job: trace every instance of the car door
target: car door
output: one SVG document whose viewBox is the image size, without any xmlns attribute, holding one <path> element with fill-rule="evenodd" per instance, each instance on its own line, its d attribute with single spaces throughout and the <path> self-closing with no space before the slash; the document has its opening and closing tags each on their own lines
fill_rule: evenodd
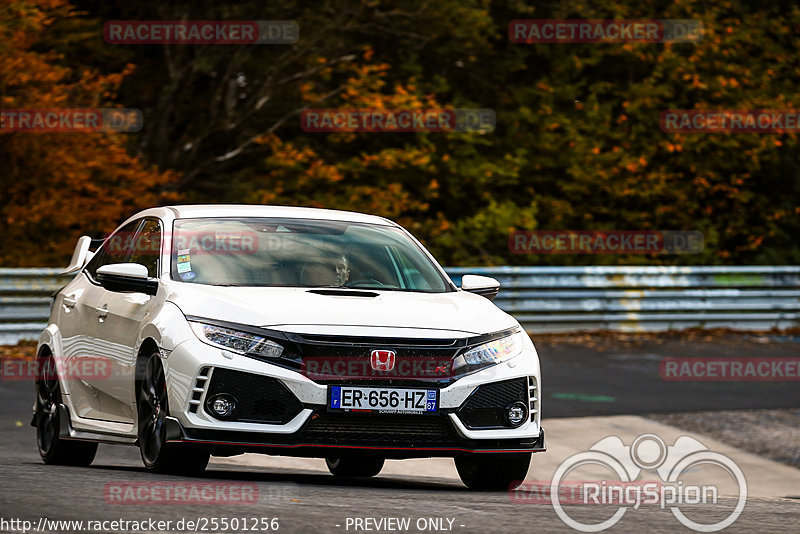
<svg viewBox="0 0 800 534">
<path fill-rule="evenodd" d="M 95 309 L 102 295 L 102 289 L 92 284 L 85 273 L 81 272 L 56 297 L 54 308 L 58 311 L 57 322 L 61 339 L 61 354 L 56 355 L 61 378 L 65 392 L 73 402 L 73 408 L 79 417 L 88 418 L 96 418 L 99 405 L 85 381 L 89 377 L 74 371 L 82 368 L 82 364 L 95 358 L 91 331 L 94 327 Z"/>
<path fill-rule="evenodd" d="M 138 220 L 122 227 L 106 240 L 74 282 L 62 291 L 63 297 L 56 305 L 60 306 L 61 312 L 59 322 L 64 348 L 65 365 L 61 368 L 67 371 L 61 374 L 67 378 L 67 385 L 73 410 L 80 417 L 89 419 L 114 420 L 113 415 L 105 408 L 109 403 L 104 397 L 104 384 L 110 377 L 110 363 L 96 353 L 95 340 L 98 323 L 98 309 L 106 291 L 96 280 L 96 270 L 103 265 L 125 262 L 130 253 L 129 237 L 133 235 L 142 221 Z M 93 364 L 85 365 L 86 360 L 92 360 Z"/>
<path fill-rule="evenodd" d="M 94 348 L 99 357 L 107 359 L 111 367 L 111 375 L 102 385 L 103 391 L 107 396 L 104 409 L 112 414 L 117 421 L 133 422 L 135 418 L 135 405 L 134 376 L 137 356 L 136 351 L 139 332 L 143 322 L 156 305 L 157 297 L 137 292 L 123 293 L 104 290 L 97 307 L 97 326 L 94 338 Z M 126 261 L 141 264 L 147 267 L 149 277 L 157 278 L 159 274 L 160 259 L 163 236 L 162 226 L 159 220 L 154 218 L 146 218 L 139 227 L 132 241 L 132 250 Z"/>
</svg>

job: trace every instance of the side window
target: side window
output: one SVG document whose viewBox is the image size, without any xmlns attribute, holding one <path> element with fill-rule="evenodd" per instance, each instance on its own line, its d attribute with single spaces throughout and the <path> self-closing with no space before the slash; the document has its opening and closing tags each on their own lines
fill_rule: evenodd
<svg viewBox="0 0 800 534">
<path fill-rule="evenodd" d="M 141 220 L 136 220 L 122 227 L 106 240 L 86 267 L 86 270 L 92 278 L 95 278 L 96 270 L 103 265 L 125 262 L 133 248 L 133 239 Z"/>
<path fill-rule="evenodd" d="M 158 277 L 158 267 L 161 249 L 162 233 L 159 221 L 154 219 L 146 219 L 134 240 L 133 252 L 131 256 L 127 261 L 141 264 L 147 267 L 149 277 Z"/>
</svg>

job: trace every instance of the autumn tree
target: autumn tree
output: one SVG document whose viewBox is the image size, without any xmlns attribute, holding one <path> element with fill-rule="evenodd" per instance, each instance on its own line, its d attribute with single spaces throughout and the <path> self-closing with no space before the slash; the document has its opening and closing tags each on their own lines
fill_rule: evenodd
<svg viewBox="0 0 800 534">
<path fill-rule="evenodd" d="M 0 134 L 0 151 L 8 152 L 11 140 L 39 150 L 75 141 L 86 154 L 85 138 L 135 150 L 139 161 L 178 173 L 178 180 L 155 172 L 136 182 L 150 197 L 133 187 L 104 199 L 111 206 L 162 201 L 153 188 L 191 202 L 248 202 L 319 206 L 366 211 L 392 218 L 412 229 L 446 265 L 539 264 L 724 264 L 795 263 L 800 262 L 800 171 L 797 134 L 678 134 L 661 132 L 658 115 L 665 109 L 796 109 L 792 96 L 800 77 L 795 49 L 800 21 L 799 7 L 755 0 L 656 2 L 586 0 L 564 3 L 476 0 L 333 0 L 262 2 L 257 0 L 142 2 L 74 0 L 78 15 L 61 2 L 11 2 L 3 22 L 4 32 L 25 37 L 23 61 L 43 60 L 58 79 L 43 84 L 35 66 L 17 65 L 17 55 L 3 48 L 3 79 L 40 87 L 38 92 L 0 90 L 23 103 L 57 98 L 75 104 L 115 101 L 145 111 L 145 129 L 126 138 L 79 134 Z M 599 230 L 699 230 L 706 236 L 703 254 L 675 256 L 515 256 L 507 250 L 510 231 L 534 229 Z M 299 115 L 306 107 L 420 107 L 424 106 L 493 108 L 498 128 L 486 133 L 316 133 L 302 130 Z M 108 45 L 102 41 L 102 22 L 113 19 L 295 20 L 301 29 L 296 45 Z M 516 44 L 507 39 L 510 20 L 523 19 L 700 19 L 706 32 L 699 43 Z M 53 177 L 36 182 L 24 177 L 46 175 L 23 167 L 46 164 L 41 158 L 18 163 L 16 155 L 3 185 L 22 207 L 34 191 L 63 188 L 69 160 L 48 159 Z M 84 225 L 66 205 L 45 203 L 46 193 L 35 210 L 43 236 L 55 235 L 67 222 Z M 101 197 L 113 175 L 104 171 L 95 178 L 69 183 L 85 207 Z M 24 4 L 50 16 L 37 22 Z M 48 31 L 21 31 L 20 12 L 28 25 Z M 145 172 L 140 164 L 119 166 L 132 173 Z"/>
<path fill-rule="evenodd" d="M 136 210 L 171 199 L 160 194 L 158 189 L 175 178 L 173 172 L 161 172 L 128 153 L 125 134 L 70 132 L 48 133 L 0 131 L 0 218 L 3 222 L 3 231 L 0 235 L 0 266 L 61 265 L 71 252 L 78 235 L 89 233 L 102 235 Z M 114 107 L 115 91 L 132 66 L 118 73 L 104 74 L 75 64 L 65 65 L 62 56 L 54 50 L 40 50 L 36 44 L 55 20 L 79 22 L 78 14 L 63 0 L 16 0 L 0 2 L 0 100 L 3 109 Z"/>
</svg>

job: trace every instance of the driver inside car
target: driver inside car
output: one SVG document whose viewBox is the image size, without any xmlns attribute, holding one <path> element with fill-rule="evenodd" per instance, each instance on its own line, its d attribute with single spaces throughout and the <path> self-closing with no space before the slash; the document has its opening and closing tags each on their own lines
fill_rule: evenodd
<svg viewBox="0 0 800 534">
<path fill-rule="evenodd" d="M 332 263 L 326 263 L 318 262 L 305 264 L 301 275 L 303 286 L 338 287 L 344 286 L 349 279 L 350 275 L 350 266 L 348 258 L 346 254 L 343 253 L 338 255 L 336 261 Z"/>
<path fill-rule="evenodd" d="M 350 265 L 349 260 L 347 254 L 343 253 L 341 255 L 336 263 L 335 269 L 336 273 L 336 286 L 344 286 L 348 280 L 350 276 Z"/>
</svg>

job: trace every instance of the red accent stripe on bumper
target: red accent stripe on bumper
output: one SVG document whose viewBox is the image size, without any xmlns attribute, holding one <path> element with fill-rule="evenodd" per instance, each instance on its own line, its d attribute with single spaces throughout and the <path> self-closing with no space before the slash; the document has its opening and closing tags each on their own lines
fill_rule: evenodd
<svg viewBox="0 0 800 534">
<path fill-rule="evenodd" d="M 238 446 L 247 447 L 264 447 L 289 449 L 298 448 L 324 448 L 347 449 L 384 450 L 413 451 L 446 451 L 476 453 L 501 453 L 524 452 L 545 452 L 547 448 L 535 449 L 469 449 L 446 447 L 393 447 L 341 445 L 313 444 L 266 444 L 239 442 L 211 441 L 202 440 L 168 440 L 168 443 L 200 444 Z"/>
</svg>

